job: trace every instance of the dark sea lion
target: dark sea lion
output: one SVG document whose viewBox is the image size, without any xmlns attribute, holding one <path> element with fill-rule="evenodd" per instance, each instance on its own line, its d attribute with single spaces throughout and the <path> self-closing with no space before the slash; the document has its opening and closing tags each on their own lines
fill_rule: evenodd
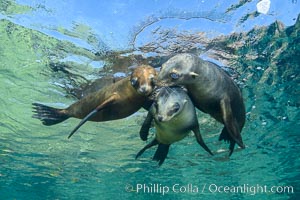
<svg viewBox="0 0 300 200">
<path fill-rule="evenodd" d="M 142 155 L 145 150 L 153 146 L 158 145 L 158 147 L 153 158 L 155 160 L 159 162 L 159 165 L 163 164 L 164 161 L 168 153 L 171 144 L 180 140 L 187 136 L 190 131 L 193 131 L 196 137 L 197 142 L 209 153 L 213 155 L 209 148 L 205 144 L 200 133 L 199 126 L 194 105 L 187 94 L 182 88 L 178 87 L 161 87 L 158 92 L 154 99 L 154 102 L 149 111 L 149 114 L 143 126 L 149 127 L 149 123 L 151 123 L 151 117 L 155 118 L 154 119 L 154 123 L 156 131 L 155 139 L 138 152 L 136 158 Z M 142 134 L 148 134 L 148 132 L 143 132 L 142 130 Z M 148 136 L 140 136 L 143 138 Z"/>
<path fill-rule="evenodd" d="M 96 92 L 90 94 L 66 108 L 67 109 L 60 109 L 54 108 L 38 103 L 33 103 L 34 113 L 33 117 L 41 120 L 44 125 L 50 126 L 61 122 L 71 117 L 82 119 L 82 120 L 74 130 L 70 133 L 69 138 L 87 121 L 95 121 L 97 122 L 113 120 L 124 118 L 138 111 L 141 107 L 148 108 L 150 107 L 147 96 L 154 90 L 154 83 L 153 81 L 157 74 L 156 70 L 152 67 L 148 65 L 143 65 L 134 69 L 130 77 L 125 78 L 115 83 L 105 87 Z"/>
<path fill-rule="evenodd" d="M 229 147 L 231 156 L 236 142 L 241 148 L 245 148 L 242 140 L 241 133 L 243 127 L 245 123 L 245 108 L 242 95 L 240 90 L 233 80 L 221 68 L 215 64 L 201 59 L 195 55 L 184 53 L 186 54 L 179 54 L 171 58 L 165 63 L 163 64 L 160 72 L 157 78 L 158 85 L 170 86 L 171 85 L 181 85 L 187 88 L 190 97 L 196 107 L 202 111 L 209 114 L 218 121 L 224 124 L 224 127 L 218 140 L 224 140 L 231 143 Z"/>
</svg>

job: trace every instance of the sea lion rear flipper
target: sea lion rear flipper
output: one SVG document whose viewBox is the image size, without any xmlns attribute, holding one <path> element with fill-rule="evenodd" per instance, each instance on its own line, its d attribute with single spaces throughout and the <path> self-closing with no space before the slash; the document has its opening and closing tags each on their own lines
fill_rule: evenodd
<svg viewBox="0 0 300 200">
<path fill-rule="evenodd" d="M 161 166 L 163 163 L 165 159 L 166 158 L 169 151 L 170 144 L 163 144 L 159 143 L 158 147 L 153 158 L 153 160 L 159 161 L 158 165 Z"/>
<path fill-rule="evenodd" d="M 150 129 L 153 118 L 152 114 L 150 113 L 152 112 L 148 112 L 148 113 L 143 123 L 139 133 L 140 134 L 140 138 L 144 141 L 146 141 L 149 134 L 149 129 Z"/>
<path fill-rule="evenodd" d="M 151 140 L 153 141 L 148 144 L 142 149 L 138 152 L 135 158 L 136 159 L 144 153 L 145 151 L 146 150 L 152 147 L 153 146 L 157 145 L 158 143 L 159 142 L 155 139 L 153 140 Z"/>
<path fill-rule="evenodd" d="M 200 133 L 199 126 L 198 126 L 194 128 L 193 131 L 195 135 L 197 141 L 200 146 L 204 149 L 211 155 L 213 155 L 213 153 L 211 151 L 204 142 L 204 141 Z"/>
<path fill-rule="evenodd" d="M 63 121 L 69 118 L 69 114 L 68 116 L 64 111 L 64 109 L 59 109 L 48 106 L 38 103 L 32 103 L 34 111 L 33 109 L 33 111 L 35 114 L 31 117 L 35 118 L 40 119 L 44 125 L 49 126 L 54 125 Z"/>
<path fill-rule="evenodd" d="M 224 127 L 219 137 L 219 141 L 224 140 L 225 142 L 229 142 L 230 143 L 229 150 L 230 150 L 229 155 L 230 156 L 232 155 L 235 145 L 236 142 L 233 139 L 229 134 L 226 127 Z"/>
<path fill-rule="evenodd" d="M 229 135 L 241 148 L 245 148 L 244 144 L 243 143 L 239 128 L 238 124 L 235 118 L 233 117 L 232 112 L 232 111 L 229 99 L 225 97 L 221 100 L 220 104 L 223 120 L 223 122 L 227 130 Z M 230 148 L 234 147 L 234 143 L 233 145 L 231 141 Z M 227 136 L 223 135 L 222 138 Z"/>
<path fill-rule="evenodd" d="M 98 112 L 100 111 L 107 106 L 111 104 L 115 101 L 116 97 L 116 93 L 115 93 L 111 96 L 101 104 L 98 106 L 93 110 L 84 118 L 80 121 L 80 122 L 72 131 L 69 135 L 68 138 L 70 138 L 84 123 Z"/>
</svg>

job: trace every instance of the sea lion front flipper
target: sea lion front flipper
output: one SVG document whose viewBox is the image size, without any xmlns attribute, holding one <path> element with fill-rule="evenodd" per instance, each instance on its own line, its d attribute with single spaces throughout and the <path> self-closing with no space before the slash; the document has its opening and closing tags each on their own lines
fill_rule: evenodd
<svg viewBox="0 0 300 200">
<path fill-rule="evenodd" d="M 155 139 L 153 140 L 151 140 L 153 141 L 148 144 L 142 149 L 138 152 L 135 158 L 136 159 L 144 153 L 145 151 L 146 150 L 152 147 L 153 146 L 157 145 L 158 143 L 159 142 Z"/>
<path fill-rule="evenodd" d="M 200 131 L 199 126 L 196 126 L 192 131 L 194 132 L 196 139 L 199 145 L 204 149 L 211 155 L 213 155 L 213 153 L 211 151 L 204 142 L 204 141 L 200 133 Z"/>
<path fill-rule="evenodd" d="M 116 99 L 117 93 L 113 93 L 113 95 L 111 96 L 101 104 L 98 106 L 93 110 L 83 119 L 81 121 L 72 131 L 69 135 L 68 138 L 70 138 L 84 123 L 98 112 L 100 111 L 107 106 L 113 103 Z"/>
<path fill-rule="evenodd" d="M 222 114 L 223 122 L 227 130 L 229 135 L 241 148 L 245 148 L 244 144 L 243 143 L 239 128 L 238 124 L 236 120 L 233 116 L 231 107 L 229 99 L 225 97 L 220 101 L 220 105 Z M 233 142 L 231 142 L 230 147 L 231 149 L 233 145 L 234 146 L 235 145 L 231 143 Z M 221 136 L 224 137 L 224 136 L 225 135 Z"/>
<path fill-rule="evenodd" d="M 158 146 L 158 147 L 153 158 L 153 160 L 155 160 L 159 162 L 158 164 L 160 167 L 163 163 L 165 159 L 166 158 L 169 151 L 170 144 L 163 144 L 159 143 Z"/>
<path fill-rule="evenodd" d="M 140 134 L 140 138 L 144 141 L 146 141 L 149 134 L 149 129 L 150 129 L 153 118 L 152 114 L 150 113 L 152 112 L 148 112 L 148 113 L 143 123 L 139 133 Z"/>
</svg>

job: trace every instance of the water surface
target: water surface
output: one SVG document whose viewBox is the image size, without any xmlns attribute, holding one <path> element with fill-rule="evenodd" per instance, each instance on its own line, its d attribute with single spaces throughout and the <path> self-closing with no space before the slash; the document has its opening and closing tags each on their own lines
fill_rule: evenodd
<svg viewBox="0 0 300 200">
<path fill-rule="evenodd" d="M 272 1 L 266 14 L 259 13 L 256 6 L 258 1 L 192 1 L 188 3 L 181 1 L 88 1 L 12 1 L 0 0 L 0 31 L 0 89 L 1 93 L 0 134 L 0 199 L 197 199 L 296 199 L 300 198 L 299 171 L 299 82 L 300 44 L 299 36 L 300 22 L 299 17 L 300 6 L 298 1 Z M 172 145 L 167 159 L 160 168 L 152 159 L 154 149 L 145 152 L 140 159 L 135 160 L 135 154 L 146 144 L 139 139 L 138 131 L 146 113 L 143 109 L 128 118 L 111 122 L 96 123 L 88 122 L 71 139 L 67 139 L 68 134 L 80 120 L 72 119 L 51 127 L 43 126 L 38 119 L 32 119 L 32 102 L 38 102 L 57 107 L 66 107 L 83 95 L 88 85 L 94 81 L 100 79 L 101 84 L 94 84 L 99 87 L 129 73 L 128 67 L 141 62 L 147 62 L 158 68 L 172 53 L 191 52 L 222 65 L 231 72 L 243 91 L 247 112 L 247 121 L 242 133 L 246 149 L 236 149 L 232 156 L 228 158 L 228 145 L 217 141 L 222 126 L 205 114 L 198 112 L 202 134 L 207 144 L 216 155 L 212 157 L 201 149 L 192 135 L 177 143 Z M 152 136 L 156 130 L 151 129 Z"/>
</svg>

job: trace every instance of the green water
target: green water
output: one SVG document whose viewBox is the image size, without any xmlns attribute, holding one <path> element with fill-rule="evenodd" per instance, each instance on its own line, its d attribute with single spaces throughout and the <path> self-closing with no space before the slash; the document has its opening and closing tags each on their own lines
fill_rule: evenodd
<svg viewBox="0 0 300 200">
<path fill-rule="evenodd" d="M 58 107 L 65 107 L 77 100 L 69 93 L 69 89 L 78 86 L 86 81 L 80 76 L 93 78 L 111 73 L 113 68 L 104 68 L 101 72 L 85 63 L 67 62 L 69 74 L 53 70 L 49 64 L 59 62 L 66 57 L 80 55 L 92 60 L 97 58 L 94 53 L 67 41 L 55 39 L 40 32 L 23 27 L 4 19 L 0 20 L 0 110 L 0 199 L 215 199 L 300 199 L 299 124 L 299 101 L 300 43 L 299 36 L 300 22 L 299 18 L 294 26 L 284 27 L 277 23 L 239 35 L 215 39 L 210 48 L 215 50 L 216 58 L 221 47 L 235 56 L 222 60 L 239 73 L 247 110 L 247 121 L 243 131 L 243 139 L 246 146 L 245 150 L 236 149 L 232 156 L 228 159 L 228 145 L 218 141 L 219 132 L 222 127 L 211 118 L 199 112 L 199 120 L 203 137 L 216 156 L 211 157 L 201 149 L 192 135 L 177 143 L 172 145 L 167 159 L 160 168 L 152 159 L 154 149 L 145 152 L 140 159 L 135 160 L 135 154 L 146 144 L 139 139 L 138 132 L 146 111 L 142 110 L 126 119 L 110 122 L 98 123 L 88 122 L 71 139 L 67 139 L 68 134 L 79 121 L 75 118 L 51 127 L 43 126 L 38 119 L 32 119 L 32 102 L 39 102 Z M 15 13 L 22 13 L 27 11 L 17 7 L 13 7 Z M 246 45 L 235 45 L 242 39 Z M 101 60 L 111 65 L 109 58 Z"/>
</svg>

